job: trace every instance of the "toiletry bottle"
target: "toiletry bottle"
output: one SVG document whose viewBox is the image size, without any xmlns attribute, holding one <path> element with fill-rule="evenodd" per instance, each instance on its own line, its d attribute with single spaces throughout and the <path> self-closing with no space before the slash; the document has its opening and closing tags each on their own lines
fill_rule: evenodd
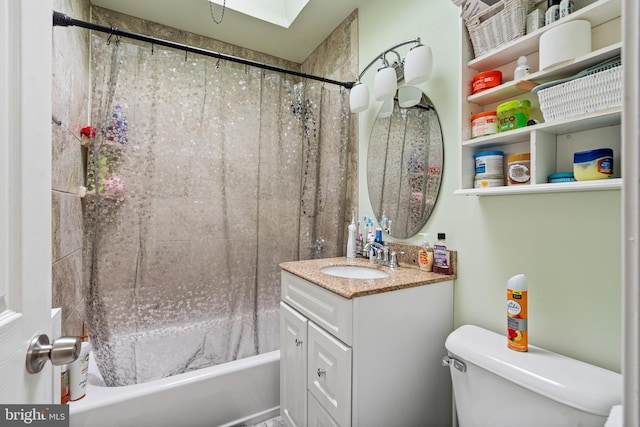
<svg viewBox="0 0 640 427">
<path fill-rule="evenodd" d="M 382 233 L 382 229 L 381 227 L 377 227 L 375 233 L 375 237 L 374 241 L 379 244 L 381 245 L 383 244 Z"/>
<path fill-rule="evenodd" d="M 517 66 L 514 71 L 514 80 L 517 81 L 524 79 L 529 73 L 530 75 L 530 68 L 527 64 L 527 60 L 526 56 L 520 56 L 517 61 Z"/>
<path fill-rule="evenodd" d="M 545 14 L 545 25 L 548 25 L 558 20 L 560 16 L 559 9 L 560 0 L 548 0 L 548 6 L 547 10 Z"/>
<path fill-rule="evenodd" d="M 86 387 L 88 378 L 89 356 L 91 347 L 89 343 L 84 340 L 81 344 L 80 354 L 76 360 L 70 364 L 69 372 L 70 390 L 70 400 L 75 401 L 83 398 L 86 394 Z"/>
<path fill-rule="evenodd" d="M 357 227 L 355 223 L 355 211 L 352 214 L 352 220 L 348 227 L 348 237 L 346 249 L 346 258 L 356 258 L 356 249 L 357 231 Z"/>
<path fill-rule="evenodd" d="M 560 4 L 559 5 L 559 17 L 562 18 L 569 15 L 569 14 L 573 13 L 574 9 L 574 1 L 572 0 L 561 0 Z"/>
<path fill-rule="evenodd" d="M 70 396 L 69 369 L 69 366 L 70 365 L 66 364 L 61 366 L 61 404 L 66 404 L 69 402 Z"/>
<path fill-rule="evenodd" d="M 519 274 L 510 278 L 507 283 L 507 331 L 508 339 L 507 344 L 509 348 L 518 351 L 524 352 L 528 351 L 528 334 L 527 330 L 528 304 L 528 295 L 527 279 L 524 274 Z"/>
<path fill-rule="evenodd" d="M 445 233 L 438 233 L 438 241 L 433 245 L 434 255 L 433 272 L 436 273 L 449 275 L 453 273 L 450 265 L 450 256 L 445 239 L 446 239 Z"/>
<path fill-rule="evenodd" d="M 419 269 L 423 271 L 431 272 L 433 269 L 434 255 L 433 248 L 429 244 L 427 238 L 427 233 L 418 233 L 421 235 L 425 236 L 420 246 L 418 253 L 418 259 Z"/>
</svg>

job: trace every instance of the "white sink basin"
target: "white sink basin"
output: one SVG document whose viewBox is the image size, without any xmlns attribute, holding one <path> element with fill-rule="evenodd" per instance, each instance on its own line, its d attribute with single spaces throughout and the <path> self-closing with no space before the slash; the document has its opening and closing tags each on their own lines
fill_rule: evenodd
<svg viewBox="0 0 640 427">
<path fill-rule="evenodd" d="M 358 266 L 330 266 L 321 268 L 320 272 L 325 274 L 344 278 L 361 279 L 376 279 L 389 277 L 386 272 L 370 268 Z"/>
</svg>

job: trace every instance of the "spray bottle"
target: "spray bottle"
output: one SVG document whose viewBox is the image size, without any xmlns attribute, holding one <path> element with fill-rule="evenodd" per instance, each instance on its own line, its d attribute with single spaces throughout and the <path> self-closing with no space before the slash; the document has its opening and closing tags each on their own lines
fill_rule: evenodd
<svg viewBox="0 0 640 427">
<path fill-rule="evenodd" d="M 527 279 L 524 274 L 519 274 L 510 278 L 507 283 L 507 331 L 508 339 L 507 343 L 509 348 L 517 351 L 528 352 L 528 333 L 527 329 L 528 305 L 528 295 Z"/>
</svg>

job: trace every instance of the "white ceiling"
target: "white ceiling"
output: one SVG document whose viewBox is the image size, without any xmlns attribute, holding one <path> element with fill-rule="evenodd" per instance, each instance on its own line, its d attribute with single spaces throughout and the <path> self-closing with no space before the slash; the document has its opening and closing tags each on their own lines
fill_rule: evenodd
<svg viewBox="0 0 640 427">
<path fill-rule="evenodd" d="M 328 35 L 353 11 L 368 0 L 310 0 L 297 17 L 288 28 L 258 19 L 232 9 L 233 3 L 240 0 L 227 0 L 227 7 L 221 24 L 213 23 L 208 0 L 90 0 L 94 5 L 194 33 L 298 63 L 303 62 Z M 223 8 L 214 2 L 213 7 L 214 17 L 219 20 Z M 259 3 L 264 0 L 252 0 Z M 221 4 L 222 0 L 215 0 Z"/>
</svg>

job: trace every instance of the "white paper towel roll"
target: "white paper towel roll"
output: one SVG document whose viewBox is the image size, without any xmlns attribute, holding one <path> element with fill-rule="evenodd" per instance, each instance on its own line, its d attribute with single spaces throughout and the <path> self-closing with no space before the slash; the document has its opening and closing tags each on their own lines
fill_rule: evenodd
<svg viewBox="0 0 640 427">
<path fill-rule="evenodd" d="M 591 52 L 591 26 L 589 21 L 583 20 L 575 20 L 557 26 L 541 35 L 539 42 L 539 63 L 540 71 L 557 64 Z"/>
</svg>

